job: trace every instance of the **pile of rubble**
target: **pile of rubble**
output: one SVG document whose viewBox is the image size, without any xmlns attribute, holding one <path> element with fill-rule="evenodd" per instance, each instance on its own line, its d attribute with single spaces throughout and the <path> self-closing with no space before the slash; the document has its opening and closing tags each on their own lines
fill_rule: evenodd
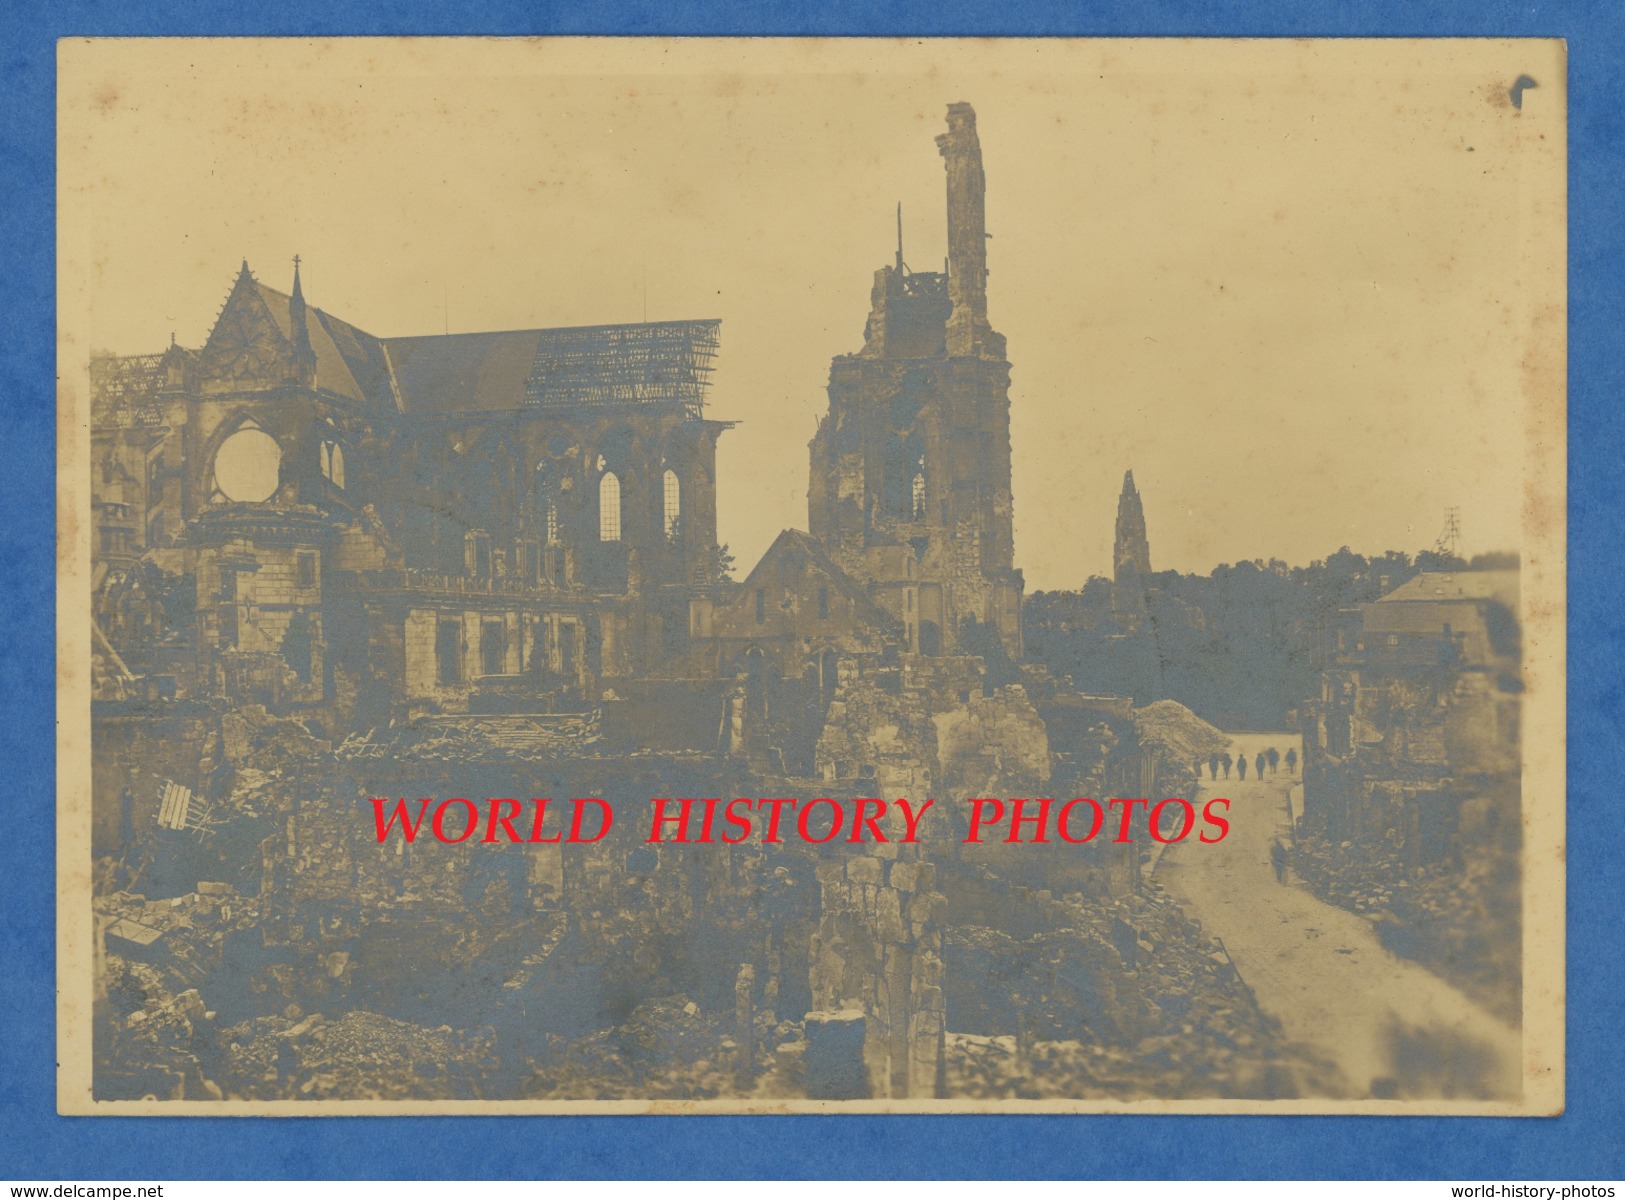
<svg viewBox="0 0 1625 1200">
<path fill-rule="evenodd" d="M 93 905 L 103 934 L 110 982 L 131 959 L 149 974 L 160 995 L 172 995 L 204 983 L 220 963 L 224 938 L 233 931 L 255 928 L 259 920 L 260 899 L 240 895 L 226 883 L 200 882 L 195 891 L 168 899 L 153 899 L 123 891 L 96 897 Z M 126 1014 L 138 1011 L 144 990 L 130 993 Z"/>
<path fill-rule="evenodd" d="M 1162 700 L 1134 710 L 1136 736 L 1142 747 L 1151 750 L 1159 758 L 1158 779 L 1179 784 L 1181 795 L 1191 794 L 1200 773 L 1200 765 L 1213 755 L 1223 753 L 1231 743 L 1230 738 L 1179 703 L 1171 700 Z M 1163 795 L 1177 794 L 1164 789 Z"/>
<path fill-rule="evenodd" d="M 234 763 L 260 762 L 289 763 L 316 761 L 327 758 L 331 752 L 331 743 L 313 731 L 305 722 L 293 717 L 272 716 L 263 705 L 244 705 L 222 713 L 220 719 L 222 749 L 227 760 Z"/>
<path fill-rule="evenodd" d="M 949 1033 L 945 1053 L 947 1095 L 967 1099 L 1034 1099 L 1121 1100 L 1209 1098 L 1278 1100 L 1307 1096 L 1336 1096 L 1336 1076 L 1323 1064 L 1280 1049 L 1260 1047 L 1220 1056 L 1187 1041 L 1176 1046 L 1169 1038 L 1130 1049 L 1075 1040 L 1023 1042 L 1015 1036 L 984 1036 Z"/>
<path fill-rule="evenodd" d="M 219 749 L 229 786 L 223 789 L 214 815 L 221 826 L 246 821 L 244 837 L 264 830 L 252 822 L 285 814 L 292 806 L 297 783 L 311 775 L 311 765 L 331 763 L 332 745 L 296 718 L 271 716 L 263 706 L 249 705 L 219 715 Z"/>
<path fill-rule="evenodd" d="M 95 898 L 97 922 L 105 947 L 101 962 L 101 987 L 106 1003 L 98 1014 L 105 1057 L 97 1073 L 100 1098 L 220 1099 L 225 1095 L 218 1083 L 216 1044 L 217 1012 L 204 1002 L 203 993 L 220 973 L 226 938 L 236 930 L 251 927 L 258 918 L 258 899 L 239 895 L 223 884 L 204 882 L 198 891 L 169 899 L 152 899 L 122 891 Z"/>
<path fill-rule="evenodd" d="M 481 1085 L 495 1070 L 494 1037 L 487 1031 L 467 1035 L 444 1025 L 433 1029 L 365 1011 L 352 1011 L 331 1022 L 316 1013 L 296 1020 L 286 1016 L 261 1017 L 220 1030 L 219 1085 L 231 1096 L 254 1099 L 481 1099 Z"/>
<path fill-rule="evenodd" d="M 523 1092 L 531 1100 L 628 1099 L 703 1099 L 752 1093 L 776 1065 L 771 1046 L 794 1042 L 798 1026 L 774 1024 L 767 1013 L 758 1014 L 753 1048 L 742 1050 L 736 1036 L 738 1029 L 734 1012 L 706 1012 L 684 993 L 646 999 L 620 1024 L 577 1039 L 553 1036 Z"/>
<path fill-rule="evenodd" d="M 935 760 L 937 731 L 924 696 L 918 692 L 890 693 L 868 679 L 844 679 L 837 698 L 829 704 L 815 751 L 816 772 L 823 779 L 851 778 L 866 768 L 872 768 L 880 790 L 875 795 L 917 796 L 930 793 L 930 764 Z"/>
<path fill-rule="evenodd" d="M 377 758 L 462 763 L 517 761 L 578 757 L 595 753 L 602 739 L 602 714 L 596 710 L 589 713 L 550 715 L 478 714 L 424 717 L 409 724 L 346 737 L 335 753 L 342 760 Z"/>
<path fill-rule="evenodd" d="M 947 941 L 949 1024 L 947 1083 L 949 1095 L 971 1097 L 1281 1097 L 1335 1094 L 1336 1074 L 1329 1064 L 1284 1041 L 1278 1023 L 1261 1011 L 1220 943 L 1208 938 L 1153 882 L 1142 893 L 1086 900 L 1081 894 L 1056 898 L 1015 888 L 988 908 L 1020 917 L 1007 923 L 1019 934 L 963 923 L 951 926 Z"/>
<path fill-rule="evenodd" d="M 1300 834 L 1292 846 L 1290 866 L 1319 898 L 1372 919 L 1381 942 L 1391 951 L 1419 962 L 1455 983 L 1498 1015 L 1515 1023 L 1521 1020 L 1521 923 L 1517 903 L 1519 892 L 1516 862 L 1492 856 L 1474 858 L 1465 865 L 1446 860 L 1407 870 L 1401 851 L 1388 840 L 1363 839 L 1333 843 L 1321 836 Z"/>
<path fill-rule="evenodd" d="M 206 1009 L 197 989 L 172 992 L 162 971 L 144 963 L 112 959 L 107 964 L 108 999 L 114 1009 L 99 1039 L 108 1047 L 107 1059 L 97 1073 L 96 1092 L 98 1099 L 222 1099 L 226 1095 L 213 1078 L 213 1035 L 217 1014 Z"/>
</svg>

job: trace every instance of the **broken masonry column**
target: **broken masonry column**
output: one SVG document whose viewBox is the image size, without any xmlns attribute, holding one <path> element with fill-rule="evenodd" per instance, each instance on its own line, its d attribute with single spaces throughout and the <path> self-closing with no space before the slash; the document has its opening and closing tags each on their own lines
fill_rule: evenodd
<svg viewBox="0 0 1625 1200">
<path fill-rule="evenodd" d="M 974 111 L 970 104 L 959 101 L 948 106 L 948 131 L 935 139 L 946 168 L 948 256 L 948 287 L 951 309 L 947 327 L 947 351 L 950 356 L 966 356 L 979 352 L 983 333 L 988 330 L 986 307 L 986 261 L 985 178 Z"/>
<path fill-rule="evenodd" d="M 753 1002 L 755 979 L 754 967 L 749 963 L 740 965 L 735 983 L 737 1060 L 736 1067 L 736 1078 L 740 1086 L 749 1086 L 754 1076 L 755 1062 L 755 1018 Z"/>
<path fill-rule="evenodd" d="M 809 1099 L 869 1099 L 870 1091 L 864 1056 L 867 1018 L 860 1009 L 809 1012 L 805 1019 L 805 1067 L 806 1089 Z"/>
<path fill-rule="evenodd" d="M 909 972 L 909 1006 L 907 1030 L 908 1096 L 943 1098 L 945 1091 L 946 1000 L 943 985 L 944 962 L 943 930 L 947 915 L 947 897 L 936 889 L 936 864 L 922 860 L 912 864 L 895 863 L 891 874 L 895 885 L 911 893 L 905 911 L 912 936 L 912 954 Z M 906 872 L 898 869 L 907 865 L 913 868 Z"/>
<path fill-rule="evenodd" d="M 783 957 L 780 945 L 780 938 L 770 933 L 766 954 L 766 964 L 767 976 L 763 989 L 763 1009 L 771 1022 L 777 1018 L 781 978 L 783 969 Z"/>
</svg>

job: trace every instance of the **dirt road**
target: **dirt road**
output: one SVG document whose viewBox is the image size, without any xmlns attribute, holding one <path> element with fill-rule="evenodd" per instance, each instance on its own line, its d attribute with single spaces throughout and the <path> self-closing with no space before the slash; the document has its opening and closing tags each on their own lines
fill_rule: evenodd
<svg viewBox="0 0 1625 1200">
<path fill-rule="evenodd" d="M 1514 1098 L 1519 1091 L 1521 1042 L 1519 1031 L 1488 1013 L 1435 974 L 1384 949 L 1366 918 L 1319 901 L 1289 873 L 1285 883 L 1278 882 L 1271 858 L 1271 842 L 1290 839 L 1287 797 L 1298 780 L 1284 766 L 1258 780 L 1252 762 L 1257 751 L 1273 745 L 1282 755 L 1299 742 L 1288 734 L 1235 734 L 1235 747 L 1249 756 L 1248 777 L 1209 780 L 1204 769 L 1199 804 L 1212 795 L 1229 797 L 1231 830 L 1223 842 L 1203 845 L 1192 841 L 1170 847 L 1156 867 L 1156 878 L 1210 933 L 1219 937 L 1264 1009 L 1279 1019 L 1287 1036 L 1317 1050 L 1340 1067 L 1352 1097 Z"/>
</svg>

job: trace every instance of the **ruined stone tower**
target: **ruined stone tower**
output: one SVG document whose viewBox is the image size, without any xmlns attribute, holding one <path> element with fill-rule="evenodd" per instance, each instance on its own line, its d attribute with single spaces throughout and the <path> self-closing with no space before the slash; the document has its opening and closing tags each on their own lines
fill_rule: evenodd
<svg viewBox="0 0 1625 1200">
<path fill-rule="evenodd" d="M 910 271 L 899 248 L 895 263 L 876 271 L 863 350 L 833 360 L 828 390 L 831 405 L 810 445 L 809 528 L 842 567 L 868 584 L 874 599 L 903 623 L 909 651 L 925 655 L 984 652 L 991 632 L 1012 658 L 1022 654 L 1021 615 L 1022 576 L 1013 566 L 1009 375 L 1004 339 L 987 323 L 985 174 L 971 105 L 956 102 L 947 109 L 948 131 L 936 139 L 946 172 L 948 255 L 945 273 Z"/>
<path fill-rule="evenodd" d="M 1151 573 L 1148 539 L 1142 504 L 1130 469 L 1125 475 L 1118 506 L 1114 552 L 1114 607 L 1121 611 L 1137 607 L 1142 601 L 1146 582 Z"/>
</svg>

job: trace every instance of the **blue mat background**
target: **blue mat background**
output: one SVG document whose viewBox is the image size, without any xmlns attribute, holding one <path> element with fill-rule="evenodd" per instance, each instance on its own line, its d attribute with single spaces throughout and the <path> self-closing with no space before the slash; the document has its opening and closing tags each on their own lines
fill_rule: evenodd
<svg viewBox="0 0 1625 1200">
<path fill-rule="evenodd" d="M 137 5 L 21 1 L 0 14 L 0 172 L 6 200 L 0 226 L 0 436 L 12 463 L 0 479 L 0 759 L 10 775 L 0 806 L 0 1179 L 36 1181 L 250 1178 L 758 1177 L 1437 1178 L 1502 1181 L 1625 1178 L 1621 1030 L 1625 991 L 1617 913 L 1622 874 L 1610 780 L 1620 779 L 1622 607 L 1614 595 L 1625 525 L 1610 479 L 1621 462 L 1625 173 L 1625 4 L 1463 0 L 1425 5 L 1406 0 L 1138 4 L 1111 0 L 1083 8 L 1057 0 L 996 4 L 838 0 L 708 3 L 697 0 L 589 0 L 552 4 L 505 0 L 330 0 L 286 13 L 219 0 L 155 0 Z M 1570 42 L 1570 516 L 1568 1112 L 1559 1119 L 1029 1117 L 274 1119 L 241 1120 L 61 1118 L 54 1114 L 54 493 L 54 39 L 79 35 L 328 35 L 365 33 L 890 35 L 1565 36 Z"/>
</svg>

